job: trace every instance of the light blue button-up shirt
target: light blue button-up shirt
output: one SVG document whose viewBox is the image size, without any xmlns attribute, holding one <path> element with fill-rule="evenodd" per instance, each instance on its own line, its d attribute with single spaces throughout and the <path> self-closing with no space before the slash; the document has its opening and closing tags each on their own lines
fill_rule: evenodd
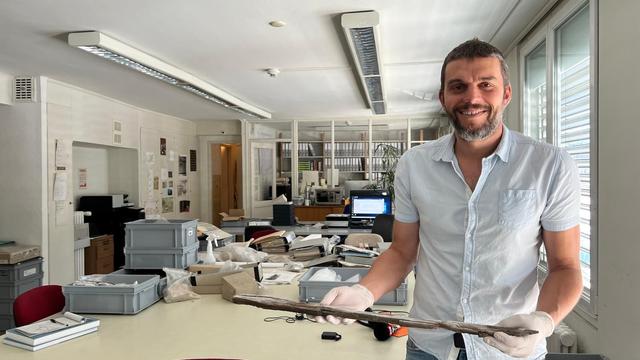
<svg viewBox="0 0 640 360">
<path fill-rule="evenodd" d="M 412 316 L 422 319 L 450 320 L 492 325 L 509 316 L 535 311 L 538 297 L 537 266 L 539 259 L 539 249 L 542 243 L 541 230 L 560 231 L 570 229 L 579 223 L 579 184 L 577 168 L 567 152 L 548 144 L 538 142 L 521 134 L 510 131 L 504 126 L 501 140 L 495 152 L 482 160 L 482 171 L 474 191 L 465 182 L 454 152 L 455 138 L 452 134 L 411 149 L 399 160 L 395 180 L 395 219 L 401 222 L 420 224 L 419 236 L 420 240 Z M 451 331 L 411 329 L 410 336 L 421 349 L 446 360 L 454 346 Z M 468 359 L 510 359 L 510 357 L 487 345 L 477 336 L 464 334 Z M 541 341 L 531 359 L 543 358 L 546 351 L 546 343 Z"/>
</svg>

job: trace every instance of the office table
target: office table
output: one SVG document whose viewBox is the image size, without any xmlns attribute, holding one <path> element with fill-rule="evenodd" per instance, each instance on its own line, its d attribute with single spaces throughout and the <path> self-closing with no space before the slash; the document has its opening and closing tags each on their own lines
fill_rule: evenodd
<svg viewBox="0 0 640 360">
<path fill-rule="evenodd" d="M 316 324 L 305 320 L 291 324 L 281 320 L 266 323 L 263 318 L 271 316 L 294 315 L 286 312 L 259 309 L 251 306 L 233 304 L 223 299 L 219 295 L 202 295 L 201 299 L 169 304 L 160 301 L 136 315 L 93 315 L 102 321 L 98 331 L 36 352 L 31 352 L 0 343 L 0 359 L 89 359 L 93 360 L 110 359 L 162 359 L 217 358 L 264 360 L 298 359 L 311 360 L 344 359 L 354 360 L 365 359 L 404 359 L 406 337 L 390 339 L 382 342 L 375 339 L 372 330 L 358 324 L 347 325 Z M 265 294 L 296 300 L 298 296 L 298 285 L 270 285 L 265 290 Z M 322 331 L 335 331 L 343 335 L 340 341 L 320 340 Z M 408 310 L 409 306 L 386 306 L 373 306 L 377 309 Z M 409 275 L 409 300 L 413 292 L 413 276 Z"/>
</svg>

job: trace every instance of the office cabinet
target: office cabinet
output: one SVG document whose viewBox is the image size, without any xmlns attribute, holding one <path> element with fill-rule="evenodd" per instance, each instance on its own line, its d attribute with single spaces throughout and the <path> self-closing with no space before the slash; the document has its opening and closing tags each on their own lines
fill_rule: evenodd
<svg viewBox="0 0 640 360">
<path fill-rule="evenodd" d="M 313 206 L 299 206 L 295 207 L 295 215 L 298 219 L 298 221 L 325 221 L 326 215 L 331 214 L 342 214 L 344 206 L 342 205 L 317 205 Z"/>
<path fill-rule="evenodd" d="M 94 274 L 107 274 L 114 271 L 114 248 L 113 235 L 104 235 L 91 239 L 91 245 L 85 249 L 85 275 Z"/>
</svg>

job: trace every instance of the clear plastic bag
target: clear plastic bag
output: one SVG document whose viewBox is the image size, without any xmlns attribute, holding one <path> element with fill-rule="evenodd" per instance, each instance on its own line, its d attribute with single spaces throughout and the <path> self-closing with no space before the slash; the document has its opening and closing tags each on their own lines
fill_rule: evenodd
<svg viewBox="0 0 640 360">
<path fill-rule="evenodd" d="M 230 243 L 230 244 L 214 250 L 215 255 L 217 260 L 224 261 L 228 260 L 232 261 L 243 262 L 263 262 L 268 255 L 267 253 L 258 251 L 252 248 L 247 247 L 244 243 Z"/>
<path fill-rule="evenodd" d="M 190 281 L 190 277 L 191 273 L 185 270 L 169 268 L 163 268 L 163 270 L 167 275 L 167 286 L 164 291 L 164 302 L 171 303 L 195 299 L 199 299 L 201 296 L 194 292 L 193 291 Z"/>
</svg>

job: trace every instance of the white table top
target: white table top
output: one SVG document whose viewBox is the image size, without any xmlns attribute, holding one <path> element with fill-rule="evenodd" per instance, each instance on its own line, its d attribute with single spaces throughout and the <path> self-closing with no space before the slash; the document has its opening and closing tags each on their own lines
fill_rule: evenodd
<svg viewBox="0 0 640 360">
<path fill-rule="evenodd" d="M 244 305 L 237 305 L 222 299 L 220 295 L 202 295 L 201 299 L 171 304 L 161 301 L 136 315 L 94 315 L 102 321 L 99 330 L 95 333 L 84 336 L 34 352 L 0 344 L 0 359 L 72 359 L 81 358 L 94 360 L 109 359 L 175 359 L 198 358 L 263 359 L 269 360 L 298 359 L 310 360 L 345 359 L 353 360 L 364 359 L 404 359 L 406 337 L 390 339 L 382 342 L 375 339 L 371 330 L 358 324 L 348 326 L 312 323 L 308 321 L 297 321 L 292 324 L 283 321 L 265 322 L 263 318 L 271 316 L 294 315 L 286 312 L 266 310 Z M 265 294 L 296 300 L 298 296 L 298 285 L 272 285 L 266 289 Z M 342 335 L 341 341 L 320 340 L 322 331 L 336 331 Z M 377 309 L 408 310 L 409 306 L 373 306 Z M 412 298 L 414 276 L 410 275 L 408 298 Z"/>
</svg>

